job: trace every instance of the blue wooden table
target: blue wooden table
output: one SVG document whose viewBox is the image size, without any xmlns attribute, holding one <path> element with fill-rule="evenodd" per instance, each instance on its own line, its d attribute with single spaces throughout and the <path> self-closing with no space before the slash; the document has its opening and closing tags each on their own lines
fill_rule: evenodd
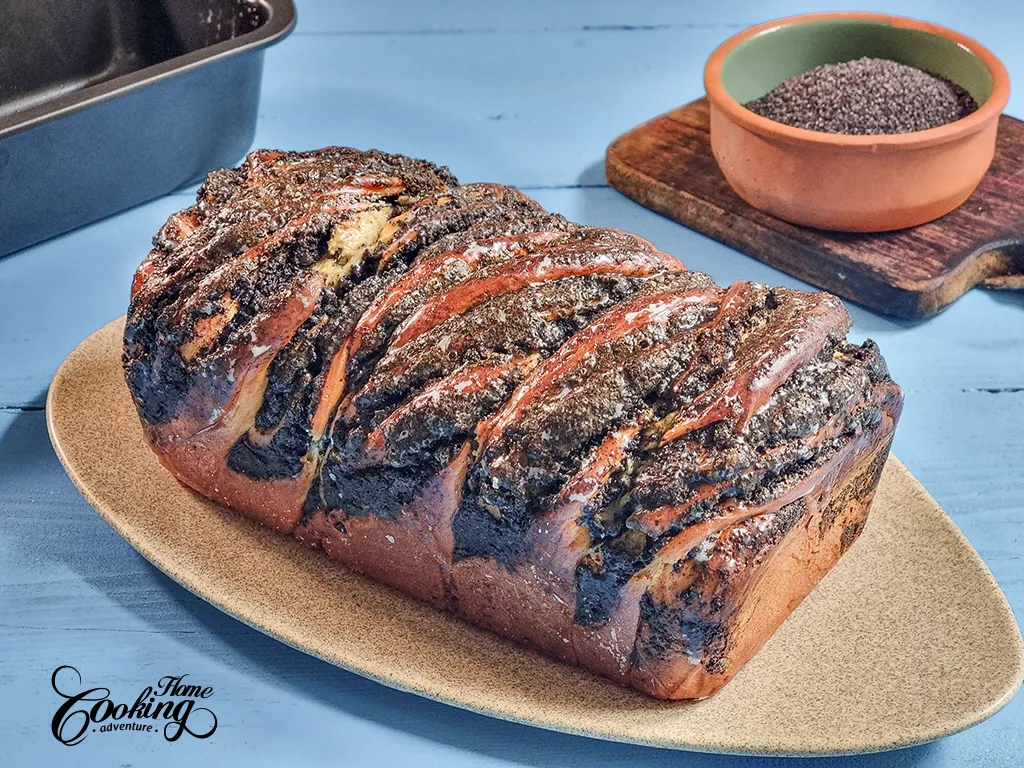
<svg viewBox="0 0 1024 768">
<path fill-rule="evenodd" d="M 501 722 L 393 691 L 292 650 L 227 617 L 183 590 L 152 567 L 98 517 L 66 478 L 48 443 L 43 408 L 47 387 L 60 361 L 89 332 L 125 312 L 130 278 L 165 216 L 189 203 L 189 189 L 0 260 L 0 765 L 397 765 L 737 766 L 747 759 L 669 752 L 594 741 Z M 648 212 L 606 186 L 602 163 L 605 146 L 625 129 L 700 95 L 702 64 L 715 45 L 738 29 L 772 17 L 822 8 L 804 0 L 690 2 L 448 3 L 300 0 L 296 33 L 267 55 L 256 145 L 294 149 L 340 144 L 402 152 L 449 164 L 463 181 L 491 180 L 519 186 L 548 207 L 578 221 L 634 231 L 724 284 L 746 278 L 801 288 L 800 282 Z M 894 450 L 953 517 L 990 566 L 1020 620 L 1024 605 L 1024 296 L 973 290 L 939 317 L 917 325 L 895 322 L 854 306 L 854 337 L 875 337 L 907 395 Z M 221 724 L 212 739 L 169 742 L 129 734 L 91 738 L 69 750 L 52 737 L 49 723 L 59 702 L 49 683 L 54 668 L 66 664 L 78 667 L 86 681 L 128 697 L 163 675 L 184 674 L 215 689 L 211 704 Z M 798 763 L 803 766 L 1004 766 L 1024 764 L 1024 696 L 1019 696 L 994 718 L 962 734 L 904 752 Z M 995 2 L 890 0 L 861 5 L 944 23 L 982 41 L 1002 57 L 1014 79 L 1024 84 L 1023 9 L 1018 0 Z M 1024 96 L 1014 95 L 1007 111 L 1024 117 Z"/>
</svg>

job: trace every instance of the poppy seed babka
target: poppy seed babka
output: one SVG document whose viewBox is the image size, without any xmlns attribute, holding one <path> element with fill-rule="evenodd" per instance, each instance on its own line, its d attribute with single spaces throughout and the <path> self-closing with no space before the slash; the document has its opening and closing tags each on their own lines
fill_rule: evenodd
<svg viewBox="0 0 1024 768">
<path fill-rule="evenodd" d="M 169 218 L 135 277 L 125 336 L 124 371 L 149 443 L 167 469 L 195 490 L 397 588 L 501 634 L 661 699 L 705 697 L 727 683 L 859 536 L 885 460 L 903 399 L 875 345 L 846 342 L 850 319 L 837 298 L 743 282 L 724 289 L 632 234 L 570 223 L 508 186 L 459 183 L 445 168 L 397 155 L 329 147 L 315 152 L 256 151 L 240 168 L 210 173 L 193 206 Z"/>
</svg>

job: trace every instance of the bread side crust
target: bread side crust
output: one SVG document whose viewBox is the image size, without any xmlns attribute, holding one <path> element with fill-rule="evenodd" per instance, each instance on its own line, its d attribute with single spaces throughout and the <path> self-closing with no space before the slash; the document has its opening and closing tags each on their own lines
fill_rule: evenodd
<svg viewBox="0 0 1024 768">
<path fill-rule="evenodd" d="M 322 276 L 312 273 L 297 282 L 277 310 L 265 316 L 253 332 L 253 345 L 234 348 L 230 354 L 216 360 L 211 371 L 189 390 L 177 417 L 162 425 L 143 424 L 146 439 L 161 462 L 178 480 L 202 494 L 282 533 L 290 533 L 297 523 L 316 468 L 314 460 L 306 459 L 302 472 L 292 478 L 269 480 L 254 479 L 228 468 L 228 455 L 232 447 L 253 425 L 264 395 L 268 369 L 274 357 L 312 312 L 324 284 Z M 226 380 L 232 383 L 226 392 L 222 385 Z"/>
</svg>

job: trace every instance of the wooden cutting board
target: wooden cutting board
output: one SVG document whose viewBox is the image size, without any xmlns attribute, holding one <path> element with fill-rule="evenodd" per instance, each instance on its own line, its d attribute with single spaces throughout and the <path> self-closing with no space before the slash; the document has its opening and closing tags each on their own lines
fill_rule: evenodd
<svg viewBox="0 0 1024 768">
<path fill-rule="evenodd" d="M 958 209 L 937 220 L 917 227 L 880 234 L 836 233 L 789 224 L 751 207 L 733 192 L 721 174 L 710 148 L 708 104 L 703 98 L 651 120 L 618 138 L 607 150 L 606 173 L 611 185 L 640 204 L 810 283 L 885 314 L 917 320 L 938 313 L 976 284 L 992 288 L 1024 288 L 1024 123 L 1004 115 L 1001 119 L 994 163 L 974 194 Z"/>
</svg>

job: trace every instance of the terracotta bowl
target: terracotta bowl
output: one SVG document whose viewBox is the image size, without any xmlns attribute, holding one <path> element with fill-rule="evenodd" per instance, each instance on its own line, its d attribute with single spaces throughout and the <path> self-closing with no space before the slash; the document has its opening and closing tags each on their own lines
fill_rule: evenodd
<svg viewBox="0 0 1024 768">
<path fill-rule="evenodd" d="M 830 13 L 796 16 L 752 27 L 727 40 L 710 56 L 703 75 L 709 102 L 712 150 L 727 181 L 744 200 L 771 215 L 801 225 L 841 231 L 883 231 L 918 225 L 948 213 L 966 200 L 983 177 L 993 158 L 998 121 L 1009 97 L 1009 77 L 1003 64 L 989 51 L 971 39 L 942 27 L 901 17 L 866 13 Z M 887 58 L 939 74 L 965 88 L 980 105 L 977 111 L 958 121 L 932 129 L 910 133 L 862 136 L 823 133 L 789 126 L 759 116 L 741 105 L 770 91 L 782 81 L 820 65 L 857 59 L 863 56 Z"/>
</svg>

